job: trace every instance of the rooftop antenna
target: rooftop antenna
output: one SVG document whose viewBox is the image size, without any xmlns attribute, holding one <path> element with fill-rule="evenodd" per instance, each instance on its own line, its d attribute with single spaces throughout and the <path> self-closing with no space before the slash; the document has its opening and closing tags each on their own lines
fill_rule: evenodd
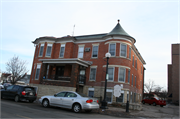
<svg viewBox="0 0 180 119">
<path fill-rule="evenodd" d="M 73 29 L 72 36 L 74 36 L 74 33 L 75 25 L 74 23 Z"/>
</svg>

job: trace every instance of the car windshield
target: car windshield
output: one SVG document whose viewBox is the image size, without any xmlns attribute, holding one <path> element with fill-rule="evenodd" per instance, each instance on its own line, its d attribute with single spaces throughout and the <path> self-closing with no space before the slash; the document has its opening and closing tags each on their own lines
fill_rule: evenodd
<svg viewBox="0 0 180 119">
<path fill-rule="evenodd" d="M 153 97 L 157 100 L 159 100 L 159 98 L 157 97 Z"/>
<path fill-rule="evenodd" d="M 88 97 L 88 96 L 82 93 L 76 92 L 82 97 Z"/>
</svg>

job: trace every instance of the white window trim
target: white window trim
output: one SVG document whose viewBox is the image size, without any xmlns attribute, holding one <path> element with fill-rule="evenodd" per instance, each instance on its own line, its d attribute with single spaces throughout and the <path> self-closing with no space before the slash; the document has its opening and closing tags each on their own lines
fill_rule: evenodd
<svg viewBox="0 0 180 119">
<path fill-rule="evenodd" d="M 43 57 L 44 48 L 44 44 L 41 44 L 39 51 L 39 53 L 38 57 Z M 41 46 L 43 46 L 42 56 L 40 56 Z"/>
<path fill-rule="evenodd" d="M 113 80 L 106 80 L 109 82 L 114 82 L 114 77 L 115 67 L 107 67 L 109 68 L 113 68 Z M 109 78 L 109 77 L 108 76 L 108 78 Z"/>
<path fill-rule="evenodd" d="M 46 57 L 51 57 L 52 50 L 53 44 L 47 44 L 46 53 Z M 48 45 L 49 46 L 51 46 L 51 49 L 50 56 L 47 56 Z"/>
<path fill-rule="evenodd" d="M 122 44 L 124 43 L 120 44 L 120 57 L 127 58 L 127 44 Z M 126 47 L 126 56 L 124 57 L 125 56 L 121 56 L 121 51 L 122 45 L 125 45 Z"/>
<path fill-rule="evenodd" d="M 119 67 L 118 70 L 119 70 L 118 73 L 118 82 L 120 82 L 125 83 L 126 79 L 126 68 L 122 67 Z M 119 76 L 120 78 L 119 74 L 120 72 L 120 68 L 124 68 L 125 70 L 125 74 L 124 81 L 119 81 Z"/>
<path fill-rule="evenodd" d="M 78 48 L 78 56 L 77 57 L 81 59 L 83 59 L 84 55 L 84 46 L 86 45 L 79 45 Z M 81 57 L 79 57 L 79 51 L 80 47 L 83 47 L 83 56 Z"/>
<path fill-rule="evenodd" d="M 91 58 L 98 58 L 99 46 L 99 44 L 92 44 L 92 49 Z M 94 46 L 98 46 L 97 57 L 93 57 L 93 48 Z"/>
<path fill-rule="evenodd" d="M 89 95 L 89 91 L 94 91 L 94 88 L 88 88 L 88 97 Z M 93 96 L 94 98 L 94 95 Z"/>
<path fill-rule="evenodd" d="M 110 55 L 112 56 L 110 57 L 116 57 L 116 43 L 109 43 L 108 53 L 109 52 L 110 54 L 110 44 L 115 44 L 115 56 Z"/>
<path fill-rule="evenodd" d="M 96 81 L 96 76 L 97 72 L 96 74 L 97 70 L 97 66 L 92 67 L 94 66 L 90 67 L 90 70 L 89 81 Z M 95 76 L 95 80 L 92 80 L 90 79 L 91 75 L 91 70 L 92 68 L 96 69 Z"/>
<path fill-rule="evenodd" d="M 36 66 L 35 79 L 36 80 L 39 80 L 40 75 L 40 71 L 39 74 L 39 75 L 38 79 L 36 79 L 37 68 L 38 69 L 39 68 L 41 72 L 41 64 L 37 64 Z"/>
<path fill-rule="evenodd" d="M 59 57 L 60 58 L 64 58 L 65 46 L 65 44 L 61 44 L 60 48 Z M 63 57 L 60 57 L 61 47 L 64 47 Z"/>
</svg>

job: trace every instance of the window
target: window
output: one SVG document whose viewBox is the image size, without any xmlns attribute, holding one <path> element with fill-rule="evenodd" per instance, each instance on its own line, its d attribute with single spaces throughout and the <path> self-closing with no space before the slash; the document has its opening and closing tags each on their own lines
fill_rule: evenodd
<svg viewBox="0 0 180 119">
<path fill-rule="evenodd" d="M 127 91 L 127 101 L 129 101 L 129 91 Z"/>
<path fill-rule="evenodd" d="M 134 93 L 134 104 L 136 101 L 136 93 Z"/>
<path fill-rule="evenodd" d="M 136 75 L 135 77 L 135 88 L 136 86 Z"/>
<path fill-rule="evenodd" d="M 32 79 L 33 81 L 35 73 L 36 64 L 34 64 L 33 74 Z"/>
<path fill-rule="evenodd" d="M 121 44 L 121 48 L 120 55 L 122 57 L 127 57 L 127 45 L 123 44 Z"/>
<path fill-rule="evenodd" d="M 83 58 L 84 48 L 84 46 L 79 46 L 78 54 L 78 58 Z"/>
<path fill-rule="evenodd" d="M 128 83 L 130 83 L 130 68 L 128 71 Z"/>
<path fill-rule="evenodd" d="M 130 101 L 132 104 L 132 93 L 131 91 Z"/>
<path fill-rule="evenodd" d="M 131 47 L 129 47 L 129 59 L 131 59 Z"/>
<path fill-rule="evenodd" d="M 141 75 L 142 73 L 142 64 L 141 66 Z"/>
<path fill-rule="evenodd" d="M 136 70 L 137 68 L 137 60 L 136 58 L 135 65 Z"/>
<path fill-rule="evenodd" d="M 116 102 L 124 102 L 124 101 L 123 98 L 124 100 L 124 95 L 125 94 L 121 93 L 121 96 L 116 98 Z"/>
<path fill-rule="evenodd" d="M 51 55 L 52 48 L 52 44 L 49 44 L 47 45 L 46 56 L 50 57 Z"/>
<path fill-rule="evenodd" d="M 57 94 L 56 97 L 64 97 L 66 93 L 67 92 L 61 92 Z"/>
<path fill-rule="evenodd" d="M 98 46 L 93 46 L 92 55 L 93 59 L 94 58 L 98 57 Z"/>
<path fill-rule="evenodd" d="M 96 77 L 96 68 L 91 68 L 90 73 L 90 79 L 91 81 L 95 81 Z"/>
<path fill-rule="evenodd" d="M 13 90 L 17 91 L 19 88 L 20 87 L 15 85 L 13 88 Z"/>
<path fill-rule="evenodd" d="M 13 85 L 9 86 L 6 88 L 6 90 L 10 90 L 15 86 Z"/>
<path fill-rule="evenodd" d="M 66 96 L 64 97 L 77 97 L 77 95 L 76 94 L 71 92 L 67 92 Z"/>
<path fill-rule="evenodd" d="M 133 85 L 133 73 L 132 75 L 132 87 Z"/>
<path fill-rule="evenodd" d="M 125 82 L 126 69 L 125 68 L 121 68 L 120 66 L 119 71 L 119 81 L 121 82 Z"/>
<path fill-rule="evenodd" d="M 133 58 L 133 63 L 132 61 L 133 64 L 132 65 L 134 66 L 134 55 Z"/>
<path fill-rule="evenodd" d="M 115 56 L 116 44 L 115 43 L 113 44 L 109 44 L 109 53 L 112 55 L 110 56 Z"/>
<path fill-rule="evenodd" d="M 36 79 L 38 80 L 39 78 L 40 73 L 40 69 L 41 65 L 37 65 L 35 78 Z"/>
<path fill-rule="evenodd" d="M 94 88 L 88 88 L 88 96 L 90 97 L 94 97 Z"/>
<path fill-rule="evenodd" d="M 61 44 L 60 53 L 59 57 L 64 57 L 65 44 Z"/>
<path fill-rule="evenodd" d="M 106 101 L 109 103 L 113 102 L 112 101 L 113 92 L 112 94 L 113 90 L 111 89 L 107 89 L 106 92 Z"/>
<path fill-rule="evenodd" d="M 41 44 L 40 51 L 39 50 L 39 55 L 41 58 L 43 54 L 44 44 Z"/>
<path fill-rule="evenodd" d="M 109 78 L 108 76 L 108 81 L 113 81 L 114 79 L 114 68 L 108 68 L 108 74 Z"/>
</svg>

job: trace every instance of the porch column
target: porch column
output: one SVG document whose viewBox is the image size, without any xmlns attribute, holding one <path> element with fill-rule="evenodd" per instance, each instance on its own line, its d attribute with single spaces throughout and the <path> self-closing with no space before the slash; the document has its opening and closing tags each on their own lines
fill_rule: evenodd
<svg viewBox="0 0 180 119">
<path fill-rule="evenodd" d="M 79 66 L 78 64 L 74 64 L 72 65 L 71 78 L 71 84 L 72 86 L 78 88 L 76 86 L 78 80 Z M 79 89 L 77 89 L 77 90 L 78 90 Z"/>
</svg>

